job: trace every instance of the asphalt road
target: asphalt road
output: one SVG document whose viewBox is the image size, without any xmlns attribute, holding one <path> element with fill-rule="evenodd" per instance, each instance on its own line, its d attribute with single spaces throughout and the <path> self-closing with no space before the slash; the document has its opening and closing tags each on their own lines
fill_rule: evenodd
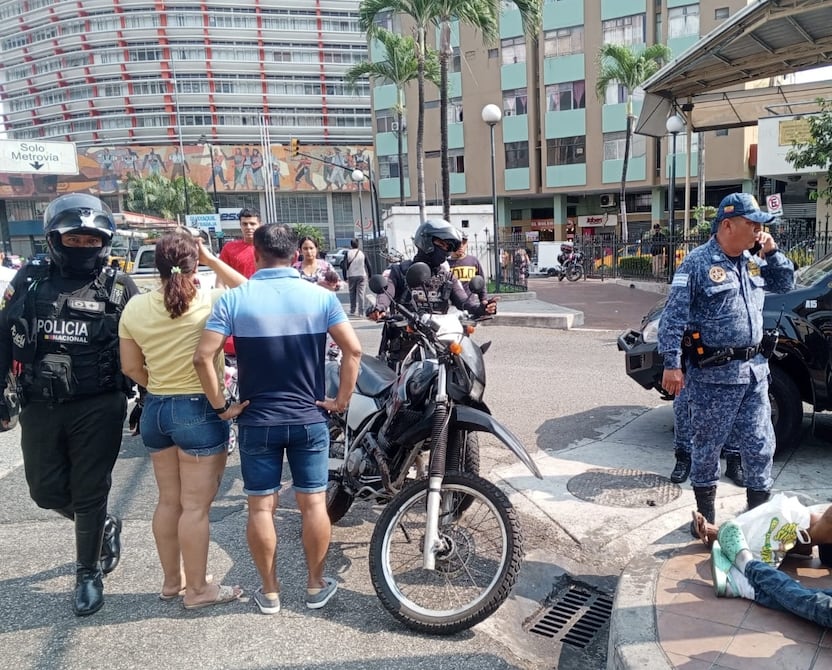
<svg viewBox="0 0 832 670">
<path fill-rule="evenodd" d="M 557 645 L 545 646 L 527 634 L 506 633 L 520 628 L 511 601 L 488 620 L 472 630 L 445 639 L 417 635 L 397 624 L 377 600 L 366 569 L 369 544 L 377 509 L 358 503 L 334 529 L 327 571 L 340 579 L 339 593 L 325 609 L 311 613 L 302 604 L 304 569 L 299 539 L 300 521 L 291 492 L 282 496 L 277 518 L 280 535 L 279 570 L 283 585 L 283 611 L 273 618 L 259 615 L 251 601 L 189 613 L 176 603 L 161 603 L 156 596 L 161 578 L 150 526 L 157 493 L 149 463 L 139 438 L 126 436 L 114 474 L 111 508 L 125 518 L 124 560 L 107 580 L 105 608 L 86 620 L 72 617 L 69 600 L 72 584 L 72 525 L 30 502 L 19 458 L 18 430 L 0 434 L 0 604 L 0 668 L 28 669 L 165 668 L 245 669 L 292 668 L 379 670 L 414 668 L 471 669 L 601 668 L 605 651 L 602 640 L 591 661 Z M 626 323 L 638 322 L 643 306 L 627 306 L 622 296 L 634 295 L 609 283 L 596 288 L 590 283 L 552 287 L 552 291 L 597 304 L 607 295 L 622 295 L 615 328 L 574 331 L 483 326 L 474 337 L 494 342 L 486 357 L 489 381 L 486 398 L 495 415 L 533 451 L 543 449 L 552 452 L 595 437 L 658 404 L 656 395 L 639 388 L 627 378 L 614 339 Z M 527 558 L 512 600 L 521 598 L 544 607 L 566 565 L 580 564 L 583 578 L 614 584 L 620 569 L 601 556 L 588 555 L 553 524 L 521 515 Z M 244 539 L 246 513 L 237 456 L 231 457 L 212 514 L 212 543 L 208 566 L 219 581 L 240 585 L 249 593 L 259 585 Z M 515 460 L 508 451 L 487 438 L 482 442 L 482 473 Z M 380 327 L 365 321 L 354 323 L 366 351 L 375 353 Z"/>
<path fill-rule="evenodd" d="M 529 280 L 529 289 L 537 293 L 537 299 L 584 312 L 584 324 L 582 328 L 621 330 L 628 328 L 638 328 L 642 318 L 661 297 L 658 293 L 623 286 L 610 281 L 602 281 L 595 279 L 574 282 L 560 281 L 556 278 L 537 278 Z"/>
</svg>

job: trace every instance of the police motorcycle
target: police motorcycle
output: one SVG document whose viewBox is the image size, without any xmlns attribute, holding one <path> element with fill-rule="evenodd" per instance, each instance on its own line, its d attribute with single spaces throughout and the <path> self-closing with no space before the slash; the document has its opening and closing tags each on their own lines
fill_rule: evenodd
<svg viewBox="0 0 832 670">
<path fill-rule="evenodd" d="M 370 545 L 369 566 L 373 586 L 384 607 L 398 620 L 414 630 L 435 634 L 451 634 L 469 628 L 492 614 L 507 598 L 517 578 L 522 557 L 522 539 L 517 516 L 507 497 L 498 487 L 473 472 L 460 471 L 460 435 L 478 431 L 494 434 L 539 479 L 540 472 L 520 441 L 491 415 L 483 400 L 485 377 L 482 349 L 469 337 L 473 323 L 454 315 L 427 314 L 396 301 L 396 311 L 421 342 L 398 374 L 378 359 L 363 356 L 355 390 L 344 416 L 335 419 L 343 422 L 343 458 L 330 459 L 330 478 L 327 503 L 331 516 L 342 517 L 356 497 L 385 505 L 375 525 Z M 414 263 L 405 274 L 408 285 L 413 290 L 424 288 L 432 273 L 426 263 Z M 329 364 L 327 371 L 327 396 L 337 393 L 338 368 Z M 370 279 L 370 289 L 377 294 L 385 290 L 387 279 L 377 275 Z"/>
<path fill-rule="evenodd" d="M 561 281 L 565 278 L 569 281 L 573 282 L 578 280 L 583 276 L 584 272 L 583 263 L 584 257 L 581 251 L 576 249 L 574 243 L 569 242 L 561 244 L 560 249 L 561 253 L 556 257 L 560 266 L 557 271 L 558 273 L 558 280 Z"/>
</svg>

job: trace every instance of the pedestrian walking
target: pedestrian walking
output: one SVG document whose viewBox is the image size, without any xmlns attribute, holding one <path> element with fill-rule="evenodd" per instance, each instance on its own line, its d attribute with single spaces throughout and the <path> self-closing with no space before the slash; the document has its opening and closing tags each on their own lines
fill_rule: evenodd
<svg viewBox="0 0 832 670">
<path fill-rule="evenodd" d="M 725 443 L 740 444 L 748 506 L 752 508 L 768 500 L 772 483 L 771 469 L 775 443 L 768 392 L 769 360 L 775 341 L 763 331 L 762 306 L 765 291 L 783 293 L 794 287 L 793 263 L 778 249 L 774 238 L 761 227 L 774 218 L 761 211 L 755 199 L 747 193 L 736 193 L 725 197 L 721 202 L 714 225 L 716 234 L 707 242 L 690 252 L 674 275 L 666 307 L 659 325 L 659 351 L 665 360 L 661 387 L 675 396 L 687 385 L 693 433 L 691 479 L 698 510 L 710 523 L 714 523 L 716 490 L 719 477 L 719 454 Z M 686 376 L 682 371 L 682 357 L 686 360 Z"/>
<path fill-rule="evenodd" d="M 209 541 L 209 511 L 218 490 L 226 463 L 230 423 L 220 418 L 208 403 L 193 365 L 193 354 L 213 305 L 224 289 L 198 289 L 193 279 L 200 263 L 213 269 L 226 286 L 237 286 L 247 279 L 215 257 L 200 241 L 184 228 L 162 236 L 156 244 L 155 264 L 161 278 L 162 288 L 135 297 L 126 307 L 119 325 L 121 363 L 124 373 L 147 390 L 140 422 L 140 435 L 150 455 L 159 492 L 152 528 L 163 573 L 160 600 L 173 600 L 182 595 L 185 609 L 195 609 L 236 600 L 241 594 L 241 588 L 209 583 L 206 578 Z M 218 354 L 212 362 L 214 372 L 220 380 L 224 375 L 223 357 Z M 246 405 L 241 403 L 228 413 L 231 418 Z"/>
<path fill-rule="evenodd" d="M 100 199 L 87 194 L 66 194 L 52 201 L 44 212 L 44 230 L 49 250 L 50 263 L 22 267 L 5 291 L 0 312 L 0 382 L 3 386 L 11 369 L 22 391 L 21 444 L 26 478 L 31 497 L 39 507 L 53 510 L 74 522 L 76 574 L 73 608 L 77 616 L 91 615 L 103 607 L 103 576 L 116 568 L 121 556 L 121 520 L 107 512 L 111 473 L 119 452 L 131 383 L 119 370 L 118 321 L 129 298 L 139 292 L 131 279 L 107 264 L 116 227 L 111 211 Z M 0 400 L 0 420 L 8 427 L 8 407 Z"/>
<path fill-rule="evenodd" d="M 652 230 L 652 235 L 650 251 L 652 264 L 652 273 L 654 277 L 660 277 L 664 275 L 666 265 L 667 253 L 667 239 L 662 231 L 660 223 L 654 223 Z"/>
<path fill-rule="evenodd" d="M 365 297 L 367 281 L 371 273 L 369 263 L 364 253 L 359 247 L 358 239 L 353 238 L 350 242 L 351 249 L 346 252 L 342 264 L 343 275 L 348 284 L 350 299 L 350 317 L 364 316 L 365 306 Z"/>
<path fill-rule="evenodd" d="M 247 541 L 262 583 L 252 597 L 262 614 L 274 614 L 280 610 L 280 588 L 276 567 L 277 537 L 274 518 L 281 484 L 284 451 L 291 470 L 296 499 L 302 516 L 302 539 L 307 565 L 306 605 L 313 609 L 321 608 L 332 598 L 338 586 L 334 579 L 323 575 L 332 529 L 326 507 L 329 447 L 327 413 L 345 411 L 356 382 L 361 354 L 360 344 L 335 294 L 301 280 L 298 271 L 291 267 L 297 245 L 294 233 L 284 224 L 267 224 L 255 230 L 254 243 L 257 271 L 248 282 L 220 296 L 207 322 L 193 360 L 205 394 L 220 418 L 230 418 L 233 407 L 227 402 L 212 364 L 226 337 L 233 334 L 236 340 L 240 397 L 249 403 L 238 417 L 240 462 L 244 491 L 248 497 Z M 326 334 L 330 334 L 343 352 L 336 398 L 325 397 Z"/>
</svg>

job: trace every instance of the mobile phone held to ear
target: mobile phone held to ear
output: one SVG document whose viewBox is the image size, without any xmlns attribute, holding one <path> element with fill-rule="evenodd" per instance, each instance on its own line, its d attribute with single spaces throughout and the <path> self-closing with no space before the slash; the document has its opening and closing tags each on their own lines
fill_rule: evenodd
<svg viewBox="0 0 832 670">
<path fill-rule="evenodd" d="M 757 240 L 754 245 L 749 249 L 749 251 L 751 255 L 755 255 L 759 253 L 761 251 L 762 247 L 761 243 Z"/>
</svg>

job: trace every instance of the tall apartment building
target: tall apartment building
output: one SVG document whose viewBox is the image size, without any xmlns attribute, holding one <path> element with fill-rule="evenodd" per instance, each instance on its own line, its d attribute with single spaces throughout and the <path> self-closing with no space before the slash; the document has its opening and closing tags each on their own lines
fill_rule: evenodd
<svg viewBox="0 0 832 670">
<path fill-rule="evenodd" d="M 496 171 L 498 214 L 501 229 L 527 234 L 527 239 L 566 239 L 568 234 L 612 234 L 616 228 L 626 122 L 625 107 L 626 91 L 620 86 L 610 86 L 600 100 L 596 94 L 597 55 L 602 43 L 619 43 L 638 47 L 664 42 L 677 56 L 746 4 L 743 0 L 546 0 L 542 29 L 535 42 L 524 36 L 518 10 L 504 2 L 498 42 L 484 45 L 482 37 L 464 26 L 454 25 L 452 35 L 453 55 L 450 74 L 449 143 L 452 199 L 457 205 L 491 202 L 489 127 L 480 118 L 485 104 L 498 104 L 504 113 L 496 128 Z M 668 223 L 668 167 L 672 159 L 669 141 L 634 135 L 628 172 L 627 204 L 630 239 L 635 239 L 654 222 Z M 704 133 L 705 152 L 706 204 L 717 204 L 726 192 L 754 189 L 752 146 L 756 139 L 756 127 Z M 372 89 L 381 198 L 390 203 L 399 196 L 396 132 L 392 107 L 395 101 L 395 89 L 388 85 Z M 438 88 L 427 83 L 426 126 L 426 193 L 430 204 L 440 200 Z M 415 200 L 416 87 L 407 89 L 408 201 Z M 683 219 L 686 138 L 683 132 L 677 136 L 676 167 L 676 220 Z M 691 204 L 695 207 L 699 166 L 698 135 L 691 135 Z M 642 101 L 636 95 L 636 116 Z"/>
<path fill-rule="evenodd" d="M 278 4 L 257 0 L 1 0 L 0 7 L 0 117 L 7 139 L 36 141 L 71 141 L 77 143 L 80 175 L 63 177 L 3 173 L 0 165 L 0 200 L 5 201 L 13 239 L 40 234 L 39 214 L 54 194 L 82 189 L 102 196 L 116 210 L 121 209 L 127 173 L 185 175 L 213 193 L 220 212 L 247 206 L 267 212 L 267 191 L 274 193 L 271 215 L 281 222 L 319 225 L 331 245 L 354 236 L 360 189 L 350 176 L 355 166 L 368 172 L 372 141 L 369 85 L 347 86 L 344 75 L 350 66 L 367 59 L 366 37 L 357 24 L 358 0 L 287 0 Z M 292 136 L 299 139 L 302 152 L 330 162 L 290 156 L 287 147 Z M 364 211 L 370 211 L 364 181 Z M 230 220 L 227 227 L 232 235 L 237 222 Z"/>
</svg>

